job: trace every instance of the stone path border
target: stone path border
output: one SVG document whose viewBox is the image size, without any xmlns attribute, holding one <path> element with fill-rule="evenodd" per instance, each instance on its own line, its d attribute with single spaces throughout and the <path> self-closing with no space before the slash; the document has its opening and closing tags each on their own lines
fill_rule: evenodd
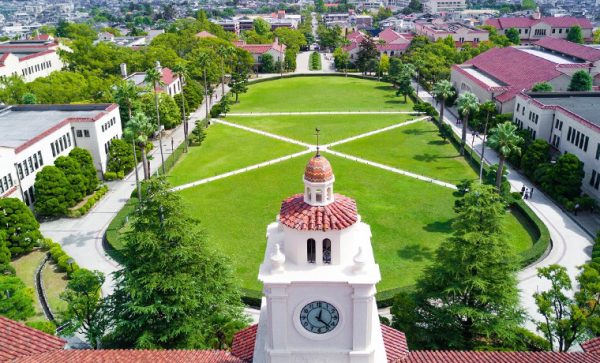
<svg viewBox="0 0 600 363">
<path fill-rule="evenodd" d="M 424 114 L 424 112 L 408 111 L 323 111 L 319 112 L 315 111 L 316 112 L 260 112 L 252 113 L 254 112 L 242 113 L 229 113 L 225 116 L 271 116 L 294 115 L 302 116 L 307 115 L 354 115 L 352 114 L 361 115 L 367 115 L 388 114 L 392 115 L 399 114 L 408 114 L 415 115 Z"/>
<path fill-rule="evenodd" d="M 44 314 L 49 321 L 55 322 L 55 318 L 53 313 L 47 301 L 44 288 L 42 279 L 41 277 L 42 271 L 45 266 L 50 259 L 49 253 L 46 253 L 44 257 L 34 273 L 34 280 L 39 302 L 42 308 Z"/>
</svg>

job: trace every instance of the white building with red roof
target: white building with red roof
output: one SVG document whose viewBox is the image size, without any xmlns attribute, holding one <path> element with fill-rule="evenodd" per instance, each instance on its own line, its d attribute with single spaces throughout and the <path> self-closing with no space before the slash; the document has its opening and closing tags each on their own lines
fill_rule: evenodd
<svg viewBox="0 0 600 363">
<path fill-rule="evenodd" d="M 493 48 L 460 65 L 453 65 L 451 73 L 451 82 L 459 93 L 467 91 L 474 93 L 481 102 L 492 100 L 497 103 L 497 109 L 502 113 L 513 112 L 515 96 L 523 90 L 530 90 L 537 82 L 549 82 L 556 91 L 566 91 L 572 76 L 577 70 L 586 70 L 594 77 L 600 73 L 600 50 L 559 39 L 543 39 L 539 44 L 532 46 Z M 600 81 L 596 77 L 595 82 Z"/>
<path fill-rule="evenodd" d="M 261 57 L 265 54 L 270 54 L 273 58 L 274 61 L 280 60 L 282 63 L 285 57 L 285 52 L 286 48 L 285 44 L 279 42 L 278 38 L 275 38 L 274 42 L 270 44 L 248 44 L 244 41 L 239 41 L 233 42 L 234 46 L 243 49 L 247 51 L 253 56 L 255 64 L 260 64 Z"/>
<path fill-rule="evenodd" d="M 381 55 L 385 54 L 389 56 L 394 56 L 398 57 L 404 53 L 408 48 L 413 37 L 413 34 L 395 32 L 392 28 L 387 28 L 380 32 L 377 37 L 372 38 L 376 44 L 377 49 Z M 360 47 L 361 42 L 367 37 L 361 31 L 356 31 L 347 35 L 346 38 L 350 43 L 349 45 L 343 47 L 344 51 L 349 53 L 351 62 L 352 61 L 356 60 Z"/>
<path fill-rule="evenodd" d="M 162 85 L 156 87 L 157 92 L 164 92 L 172 96 L 174 96 L 182 92 L 183 83 L 182 82 L 178 75 L 169 68 L 161 66 L 157 60 L 156 65 L 156 69 L 160 72 Z M 146 76 L 146 72 L 135 72 L 131 74 L 127 74 L 127 68 L 126 64 L 121 64 L 121 72 L 124 79 L 133 83 L 139 87 L 144 88 L 150 88 L 153 86 L 147 84 L 145 80 Z"/>
<path fill-rule="evenodd" d="M 22 77 L 25 82 L 30 82 L 38 78 L 47 76 L 54 71 L 61 70 L 64 65 L 58 54 L 59 44 L 53 38 L 46 36 L 41 36 L 33 39 L 23 40 L 14 40 L 0 43 L 0 77 L 8 77 L 12 75 L 16 75 Z"/>
<path fill-rule="evenodd" d="M 425 36 L 434 42 L 440 39 L 444 39 L 450 37 L 454 40 L 456 47 L 461 47 L 465 44 L 470 44 L 476 47 L 479 42 L 489 41 L 489 33 L 485 30 L 470 27 L 458 22 L 447 22 L 442 19 L 438 18 L 431 21 L 418 21 L 414 22 L 416 34 Z"/>
<path fill-rule="evenodd" d="M 561 17 L 543 17 L 538 11 L 528 17 L 508 17 L 494 18 L 486 20 L 485 24 L 490 25 L 496 28 L 499 34 L 505 34 L 506 30 L 513 28 L 518 30 L 522 44 L 529 44 L 534 43 L 544 37 L 549 36 L 566 39 L 570 28 L 574 26 L 581 26 L 585 41 L 591 41 L 593 38 L 593 26 L 588 19 L 569 16 Z"/>
</svg>

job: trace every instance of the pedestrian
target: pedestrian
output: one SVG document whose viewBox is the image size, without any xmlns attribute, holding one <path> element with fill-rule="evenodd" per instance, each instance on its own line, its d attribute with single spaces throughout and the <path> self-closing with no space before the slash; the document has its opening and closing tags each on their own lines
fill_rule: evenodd
<svg viewBox="0 0 600 363">
<path fill-rule="evenodd" d="M 574 208 L 574 215 L 577 216 L 579 208 L 580 208 L 580 205 L 577 203 Z"/>
<path fill-rule="evenodd" d="M 529 199 L 528 198 L 528 194 L 527 189 L 525 189 L 524 194 L 525 195 L 523 195 L 525 200 Z"/>
<path fill-rule="evenodd" d="M 525 196 L 524 195 L 526 189 L 527 188 L 523 185 L 521 189 L 521 196 Z"/>
<path fill-rule="evenodd" d="M 529 197 L 532 198 L 533 194 L 534 188 L 530 188 Z"/>
</svg>

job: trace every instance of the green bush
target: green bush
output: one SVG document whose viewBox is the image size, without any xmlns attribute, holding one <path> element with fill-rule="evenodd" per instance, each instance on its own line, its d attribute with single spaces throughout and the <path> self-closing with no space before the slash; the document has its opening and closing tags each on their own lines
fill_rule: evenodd
<svg viewBox="0 0 600 363">
<path fill-rule="evenodd" d="M 118 172 L 117 173 L 117 179 L 124 179 L 125 175 L 125 172 L 124 171 L 120 171 Z"/>
<path fill-rule="evenodd" d="M 72 218 L 76 218 L 86 214 L 95 204 L 99 200 L 105 195 L 108 190 L 108 186 L 103 185 L 91 196 L 88 199 L 83 205 L 76 209 L 70 209 L 68 212 L 68 216 Z"/>
<path fill-rule="evenodd" d="M 51 259 L 54 261 L 61 271 L 66 272 L 68 277 L 74 272 L 80 268 L 78 264 L 73 260 L 70 265 L 68 261 L 73 258 L 65 253 L 60 244 L 53 242 L 49 239 L 43 243 L 48 247 Z"/>
<path fill-rule="evenodd" d="M 39 230 L 40 225 L 29 208 L 21 200 L 14 198 L 0 198 L 0 225 L 5 232 L 4 239 L 4 243 L 10 251 L 12 258 L 30 252 L 43 238 Z"/>
<path fill-rule="evenodd" d="M 53 260 L 58 261 L 61 257 L 65 256 L 65 253 L 60 245 L 58 245 L 52 247 L 49 252 Z"/>
<path fill-rule="evenodd" d="M 117 179 L 117 173 L 115 172 L 109 171 L 104 174 L 104 179 L 108 181 L 111 181 Z"/>
<path fill-rule="evenodd" d="M 49 321 L 35 321 L 33 322 L 26 322 L 25 324 L 29 327 L 36 329 L 51 335 L 55 335 L 56 333 L 56 326 L 53 322 Z"/>
<path fill-rule="evenodd" d="M 41 171 L 37 173 L 34 186 L 35 190 L 35 210 L 38 214 L 46 216 L 61 216 L 66 214 L 68 208 L 73 205 L 73 195 L 70 191 L 69 183 L 65 175 L 62 170 L 54 166 L 49 165 L 44 167 Z"/>
</svg>

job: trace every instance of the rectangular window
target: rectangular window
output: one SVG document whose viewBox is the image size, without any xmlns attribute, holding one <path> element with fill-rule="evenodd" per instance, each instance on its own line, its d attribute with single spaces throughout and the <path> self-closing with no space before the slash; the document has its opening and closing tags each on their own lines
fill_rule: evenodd
<svg viewBox="0 0 600 363">
<path fill-rule="evenodd" d="M 586 135 L 583 147 L 583 151 L 586 152 L 587 152 L 588 147 L 589 137 L 587 136 Z"/>
<path fill-rule="evenodd" d="M 39 162 L 41 167 L 42 166 L 44 165 L 42 156 L 41 151 L 38 151 L 37 153 Z"/>
<path fill-rule="evenodd" d="M 25 174 L 26 176 L 29 175 L 29 171 L 26 160 L 22 163 L 24 170 L 25 168 Z"/>
<path fill-rule="evenodd" d="M 76 136 L 79 138 L 83 137 L 83 135 L 82 130 L 76 130 Z"/>
<path fill-rule="evenodd" d="M 28 161 L 29 167 L 32 173 L 35 170 L 33 166 L 32 158 L 30 157 L 29 156 Z"/>
<path fill-rule="evenodd" d="M 9 187 L 12 187 L 14 185 L 12 177 L 13 176 L 9 173 L 8 175 Z"/>
<path fill-rule="evenodd" d="M 59 143 L 60 149 L 58 149 L 62 152 L 64 150 L 64 146 L 63 143 L 62 138 L 59 138 L 57 142 Z"/>
<path fill-rule="evenodd" d="M 521 104 L 517 103 L 517 108 L 516 109 L 518 113 L 520 110 L 520 105 Z"/>
<path fill-rule="evenodd" d="M 600 160 L 600 143 L 598 143 L 596 153 L 595 159 L 598 160 Z"/>
<path fill-rule="evenodd" d="M 590 186 L 594 186 L 596 177 L 597 176 L 597 172 L 594 170 L 592 170 L 592 174 L 589 182 Z"/>
<path fill-rule="evenodd" d="M 56 155 L 56 153 L 54 143 L 51 143 L 52 154 L 54 158 Z"/>
<path fill-rule="evenodd" d="M 559 130 L 562 131 L 563 121 L 560 121 Z"/>
<path fill-rule="evenodd" d="M 68 146 L 66 145 L 68 145 L 67 142 L 66 135 L 62 137 L 63 142 L 65 146 L 65 150 Z"/>
<path fill-rule="evenodd" d="M 578 131 L 576 131 L 575 141 L 574 144 L 577 145 L 579 144 L 580 132 Z"/>
<path fill-rule="evenodd" d="M 84 130 L 84 136 L 86 137 L 90 137 L 90 135 L 89 130 Z"/>
<path fill-rule="evenodd" d="M 71 140 L 70 135 L 68 132 L 66 135 L 69 148 L 71 145 Z"/>
<path fill-rule="evenodd" d="M 22 180 L 24 176 L 23 173 L 23 169 L 21 164 L 19 164 L 21 163 L 17 164 L 17 171 L 19 180 Z"/>
<path fill-rule="evenodd" d="M 39 167 L 38 159 L 37 158 L 37 154 L 33 154 L 33 160 L 35 168 L 36 171 Z"/>
<path fill-rule="evenodd" d="M 4 190 L 8 190 L 9 189 L 7 177 L 5 175 L 2 179 L 3 184 L 4 188 Z"/>
</svg>

